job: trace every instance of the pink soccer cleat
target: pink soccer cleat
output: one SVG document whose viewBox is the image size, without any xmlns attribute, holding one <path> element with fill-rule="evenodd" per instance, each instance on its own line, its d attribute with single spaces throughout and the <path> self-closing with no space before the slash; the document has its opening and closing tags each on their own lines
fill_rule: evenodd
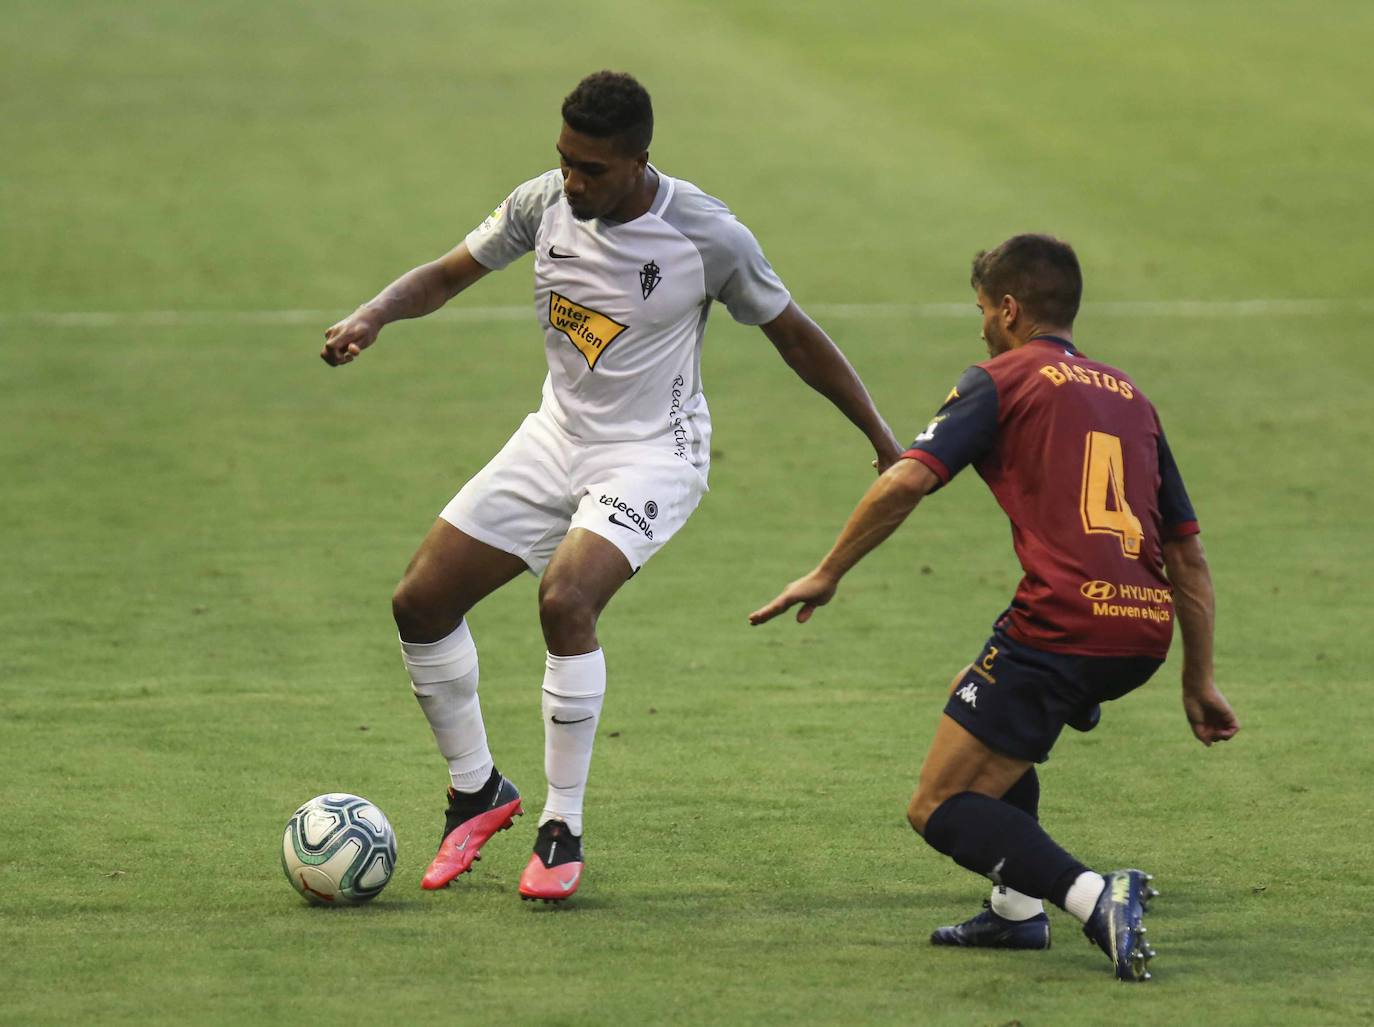
<svg viewBox="0 0 1374 1027">
<path fill-rule="evenodd" d="M 447 887 L 456 877 L 471 870 L 472 866 L 480 857 L 480 849 L 496 832 L 511 827 L 514 817 L 522 814 L 521 798 L 515 786 L 493 769 L 492 776 L 482 790 L 474 794 L 458 793 L 450 789 L 444 830 L 438 852 L 423 876 L 421 886 L 428 891 Z"/>
<path fill-rule="evenodd" d="M 573 835 L 565 821 L 554 819 L 541 825 L 531 858 L 520 878 L 519 892 L 523 900 L 542 900 L 547 903 L 565 900 L 575 893 L 580 883 L 584 866 L 582 858 L 581 836 Z"/>
</svg>

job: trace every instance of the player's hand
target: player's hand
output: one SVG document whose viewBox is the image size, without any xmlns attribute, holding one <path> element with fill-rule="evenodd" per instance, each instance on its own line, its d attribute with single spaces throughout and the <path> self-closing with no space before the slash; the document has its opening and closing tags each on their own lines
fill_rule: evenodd
<svg viewBox="0 0 1374 1027">
<path fill-rule="evenodd" d="M 894 439 L 877 449 L 878 456 L 872 461 L 872 465 L 880 476 L 898 461 L 905 450 Z"/>
<path fill-rule="evenodd" d="M 1206 746 L 1210 746 L 1215 742 L 1228 740 L 1236 735 L 1240 729 L 1239 720 L 1223 694 L 1211 684 L 1195 694 L 1185 691 L 1183 698 L 1185 713 L 1195 736 Z"/>
<path fill-rule="evenodd" d="M 816 608 L 829 602 L 836 592 L 838 582 L 818 571 L 813 572 L 791 583 L 772 601 L 749 615 L 750 625 L 758 625 L 767 622 L 798 603 L 802 604 L 796 618 L 799 623 L 805 623 L 810 619 Z"/>
<path fill-rule="evenodd" d="M 330 366 L 339 366 L 350 362 L 375 341 L 382 327 L 375 317 L 361 309 L 328 328 L 325 333 L 325 342 L 320 354 L 321 358 Z"/>
</svg>

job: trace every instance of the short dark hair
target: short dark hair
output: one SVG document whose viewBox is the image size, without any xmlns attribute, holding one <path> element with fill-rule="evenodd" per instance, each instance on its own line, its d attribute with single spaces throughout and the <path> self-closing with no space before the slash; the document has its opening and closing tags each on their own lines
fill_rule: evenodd
<svg viewBox="0 0 1374 1027">
<path fill-rule="evenodd" d="M 575 131 L 597 138 L 617 137 L 626 152 L 636 154 L 647 151 L 653 135 L 653 112 L 650 96 L 641 84 L 629 74 L 603 70 L 586 76 L 565 99 L 562 106 L 562 116 L 565 123 Z"/>
<path fill-rule="evenodd" d="M 972 263 L 971 285 L 995 302 L 1005 295 L 1012 295 L 1031 317 L 1050 326 L 1066 327 L 1072 324 L 1078 312 L 1082 294 L 1082 274 L 1076 254 L 1068 243 L 1044 234 L 1020 234 L 1007 240 L 992 250 L 979 252 Z"/>
</svg>

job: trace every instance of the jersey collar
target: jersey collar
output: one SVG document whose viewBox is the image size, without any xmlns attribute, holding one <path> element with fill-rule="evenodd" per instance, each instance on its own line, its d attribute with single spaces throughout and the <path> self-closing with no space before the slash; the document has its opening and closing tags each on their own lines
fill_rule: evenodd
<svg viewBox="0 0 1374 1027">
<path fill-rule="evenodd" d="M 1059 336 L 1050 334 L 1036 336 L 1029 340 L 1030 343 L 1043 343 L 1061 348 L 1067 351 L 1069 355 L 1076 356 L 1081 355 L 1072 342 Z"/>
<path fill-rule="evenodd" d="M 619 228 L 636 222 L 649 215 L 660 216 L 673 195 L 675 183 L 672 179 L 665 175 L 651 163 L 646 166 L 654 172 L 658 180 L 655 195 L 647 211 L 642 215 L 628 222 L 615 221 L 608 218 L 597 218 L 600 224 L 612 229 Z"/>
</svg>

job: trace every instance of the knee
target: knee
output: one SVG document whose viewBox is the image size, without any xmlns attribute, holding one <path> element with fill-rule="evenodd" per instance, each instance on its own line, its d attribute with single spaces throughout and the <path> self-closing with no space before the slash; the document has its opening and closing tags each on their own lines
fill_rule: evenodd
<svg viewBox="0 0 1374 1027">
<path fill-rule="evenodd" d="M 911 799 L 907 808 L 907 820 L 913 830 L 924 837 L 927 825 L 931 816 L 944 800 L 944 796 L 938 796 L 927 790 L 919 789 Z"/>
<path fill-rule="evenodd" d="M 392 599 L 392 612 L 395 623 L 402 638 L 411 641 L 417 641 L 417 630 L 425 623 L 425 605 L 421 600 L 409 578 L 400 580 L 393 592 Z"/>
<path fill-rule="evenodd" d="M 583 591 L 573 583 L 557 583 L 542 588 L 539 597 L 539 617 L 546 637 L 575 635 L 594 631 L 598 612 Z"/>
<path fill-rule="evenodd" d="M 444 609 L 408 575 L 397 584 L 392 597 L 392 612 L 400 637 L 408 642 L 427 643 L 438 641 L 450 634 L 462 619 L 464 612 Z"/>
</svg>

